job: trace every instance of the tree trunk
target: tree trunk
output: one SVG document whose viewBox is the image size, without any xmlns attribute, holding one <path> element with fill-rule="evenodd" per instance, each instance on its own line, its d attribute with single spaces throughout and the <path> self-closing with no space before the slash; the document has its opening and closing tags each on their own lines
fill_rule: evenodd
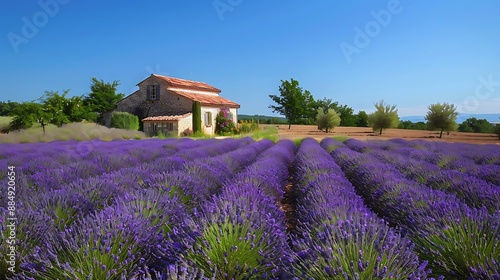
<svg viewBox="0 0 500 280">
<path fill-rule="evenodd" d="M 442 138 L 442 134 L 444 129 L 441 129 L 439 138 L 441 139 Z"/>
<path fill-rule="evenodd" d="M 43 134 L 45 134 L 45 125 L 42 121 L 41 125 L 43 130 Z"/>
<path fill-rule="evenodd" d="M 288 129 L 292 128 L 291 127 L 292 122 L 290 120 L 289 123 L 289 128 Z"/>
<path fill-rule="evenodd" d="M 381 136 L 383 128 L 380 128 L 379 136 L 380 134 Z"/>
</svg>

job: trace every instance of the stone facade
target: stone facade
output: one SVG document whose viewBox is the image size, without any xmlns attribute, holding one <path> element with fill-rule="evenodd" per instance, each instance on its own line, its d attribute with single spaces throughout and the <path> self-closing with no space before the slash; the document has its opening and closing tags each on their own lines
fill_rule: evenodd
<svg viewBox="0 0 500 280">
<path fill-rule="evenodd" d="M 178 120 L 167 121 L 159 120 L 144 121 L 143 125 L 144 131 L 147 136 L 155 136 L 159 135 L 160 130 L 162 134 L 168 136 L 182 136 L 182 133 L 187 130 L 191 130 L 192 126 L 192 114 L 183 118 L 179 118 Z"/>
<path fill-rule="evenodd" d="M 140 89 L 117 103 L 117 111 L 129 112 L 130 113 L 138 116 L 140 120 L 149 117 L 167 115 L 182 115 L 191 111 L 193 101 L 189 99 L 171 92 L 167 90 L 168 84 L 151 76 L 138 84 L 139 88 Z M 147 85 L 158 85 L 160 90 L 159 98 L 156 100 L 147 100 Z"/>
<path fill-rule="evenodd" d="M 187 117 L 179 120 L 177 125 L 178 129 L 178 136 L 181 136 L 181 132 L 182 133 L 187 130 L 191 130 L 192 132 L 192 115 L 191 115 Z"/>
<path fill-rule="evenodd" d="M 191 112 L 194 100 L 203 100 L 201 109 L 202 125 L 204 133 L 212 135 L 215 133 L 215 119 L 217 114 L 221 108 L 228 108 L 224 103 L 234 107 L 239 107 L 239 105 L 231 101 L 219 97 L 219 90 L 208 85 L 207 89 L 200 90 L 197 86 L 200 87 L 199 82 L 185 80 L 155 75 L 150 76 L 138 84 L 139 89 L 135 92 L 121 100 L 117 104 L 116 111 L 128 112 L 138 116 L 143 123 L 143 131 L 148 135 L 154 135 L 161 131 L 167 129 L 175 135 L 179 136 L 187 129 L 192 129 L 192 115 L 186 116 L 173 120 L 143 120 L 150 117 L 167 116 L 180 116 Z M 230 108 L 233 117 L 233 121 L 237 124 L 237 108 Z M 177 86 L 168 83 L 168 81 L 178 82 Z M 223 100 L 221 105 L 213 100 Z M 189 89 L 189 84 L 193 84 L 193 89 Z"/>
</svg>

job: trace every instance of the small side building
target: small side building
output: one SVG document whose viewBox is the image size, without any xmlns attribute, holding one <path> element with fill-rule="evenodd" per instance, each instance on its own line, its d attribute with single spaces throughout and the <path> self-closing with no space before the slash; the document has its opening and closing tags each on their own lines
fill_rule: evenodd
<svg viewBox="0 0 500 280">
<path fill-rule="evenodd" d="M 220 96 L 221 90 L 205 83 L 153 74 L 136 85 L 140 88 L 137 91 L 124 98 L 117 103 L 116 111 L 128 112 L 138 116 L 143 125 L 143 131 L 149 136 L 155 136 L 160 132 L 176 136 L 181 136 L 184 131 L 192 130 L 192 103 L 198 100 L 201 104 L 202 127 L 204 133 L 211 135 L 215 134 L 215 119 L 217 115 L 222 108 L 228 108 L 233 122 L 237 124 L 237 111 L 240 105 L 234 102 Z"/>
</svg>

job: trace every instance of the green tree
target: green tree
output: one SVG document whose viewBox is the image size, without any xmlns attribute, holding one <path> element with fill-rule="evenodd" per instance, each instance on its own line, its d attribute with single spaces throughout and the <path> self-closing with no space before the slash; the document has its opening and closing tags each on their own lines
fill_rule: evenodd
<svg viewBox="0 0 500 280">
<path fill-rule="evenodd" d="M 392 105 L 385 104 L 383 100 L 382 100 L 374 104 L 376 111 L 368 115 L 368 125 L 373 128 L 374 132 L 378 130 L 381 136 L 383 129 L 392 128 L 397 127 L 399 122 L 398 111 L 396 108 L 396 105 Z"/>
<path fill-rule="evenodd" d="M 440 104 L 442 103 L 435 103 L 437 104 L 432 104 L 428 106 L 429 110 L 425 118 L 427 121 L 427 125 L 430 130 L 440 129 L 440 134 L 439 138 L 442 138 L 443 131 L 448 131 L 455 130 L 457 125 L 455 121 L 458 115 L 457 109 L 455 105 L 446 103 Z"/>
<path fill-rule="evenodd" d="M 274 110 L 272 111 L 283 115 L 288 120 L 289 128 L 290 130 L 292 123 L 293 123 L 302 118 L 310 117 L 311 109 L 314 105 L 314 100 L 310 92 L 306 90 L 305 93 L 299 85 L 298 81 L 292 78 L 290 81 L 285 81 L 281 80 L 281 85 L 279 88 L 280 95 L 268 95 L 277 105 L 271 105 L 268 107 Z"/>
<path fill-rule="evenodd" d="M 368 127 L 368 114 L 364 111 L 359 111 L 357 115 L 356 116 L 356 126 L 359 127 Z"/>
<path fill-rule="evenodd" d="M 324 99 L 319 99 L 314 102 L 315 116 L 316 117 L 317 117 L 318 111 L 320 109 L 325 113 L 330 109 L 334 109 L 338 107 L 338 102 L 333 102 L 332 99 L 328 98 L 322 98 Z"/>
<path fill-rule="evenodd" d="M 117 88 L 120 83 L 116 80 L 111 83 L 107 83 L 102 80 L 95 79 L 95 77 L 91 79 L 92 83 L 90 87 L 91 91 L 88 96 L 84 98 L 84 105 L 88 107 L 90 112 L 94 112 L 94 115 L 89 114 L 88 116 L 96 118 L 90 120 L 95 121 L 102 122 L 104 113 L 112 111 L 116 108 L 116 103 L 125 96 L 121 93 L 116 93 Z"/>
<path fill-rule="evenodd" d="M 45 94 L 39 99 L 42 104 L 44 113 L 49 123 L 57 125 L 59 127 L 71 121 L 66 113 L 69 101 L 66 97 L 70 90 L 65 90 L 61 95 L 56 91 L 45 91 Z"/>
<path fill-rule="evenodd" d="M 7 102 L 1 101 L 0 102 L 0 116 L 11 116 L 13 113 L 15 108 L 21 104 L 19 103 L 8 100 Z"/>
<path fill-rule="evenodd" d="M 339 105 L 338 101 L 333 102 L 331 98 L 322 98 L 324 99 L 314 101 L 312 104 L 314 109 L 315 114 L 314 119 L 316 119 L 318 110 L 323 110 L 324 114 L 330 109 L 334 110 L 340 115 L 341 119 L 340 126 L 356 126 L 357 119 L 352 108 L 346 105 Z"/>
<path fill-rule="evenodd" d="M 356 117 L 352 108 L 346 105 L 338 105 L 335 111 L 339 113 L 341 118 L 341 121 L 340 126 L 349 126 L 351 127 L 356 126 Z"/>
<path fill-rule="evenodd" d="M 494 126 L 485 119 L 478 119 L 474 117 L 472 117 L 467 119 L 458 126 L 458 131 L 463 132 L 467 132 L 486 133 L 492 133 L 494 129 Z"/>
<path fill-rule="evenodd" d="M 201 124 L 201 103 L 198 101 L 194 101 L 192 105 L 192 121 L 193 133 L 201 133 L 202 129 Z"/>
<path fill-rule="evenodd" d="M 82 96 L 74 96 L 72 97 L 67 99 L 67 101 L 66 105 L 64 109 L 64 113 L 67 115 L 70 122 L 80 122 L 84 120 L 85 119 L 92 119 L 92 112 L 89 112 L 87 107 L 85 107 L 84 102 L 84 100 Z"/>
<path fill-rule="evenodd" d="M 498 135 L 498 136 L 500 140 L 500 124 L 496 124 L 495 128 L 494 129 L 494 133 Z"/>
<path fill-rule="evenodd" d="M 318 129 L 322 130 L 324 129 L 326 134 L 327 133 L 336 126 L 337 126 L 341 123 L 341 119 L 338 113 L 333 109 L 328 109 L 326 113 L 322 109 L 318 109 L 317 113 L 316 122 Z"/>
<path fill-rule="evenodd" d="M 424 122 L 420 121 L 415 123 L 409 120 L 404 121 L 400 120 L 398 127 L 400 129 L 420 130 L 426 130 L 427 128 L 427 124 Z"/>
<path fill-rule="evenodd" d="M 18 105 L 12 112 L 13 118 L 10 124 L 10 129 L 15 130 L 27 129 L 32 127 L 35 122 L 38 122 L 38 114 L 42 108 L 41 104 L 31 101 L 29 102 L 23 102 Z"/>
<path fill-rule="evenodd" d="M 315 101 L 313 97 L 311 92 L 307 90 L 305 90 L 303 94 L 304 95 L 303 100 L 304 98 L 304 112 L 302 117 L 307 119 L 306 123 L 309 124 L 313 124 L 316 116 L 317 111 L 315 107 Z"/>
</svg>

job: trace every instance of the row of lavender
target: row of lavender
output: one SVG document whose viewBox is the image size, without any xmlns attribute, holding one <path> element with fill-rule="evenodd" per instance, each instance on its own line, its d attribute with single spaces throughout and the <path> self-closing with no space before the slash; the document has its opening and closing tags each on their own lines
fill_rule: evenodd
<svg viewBox="0 0 500 280">
<path fill-rule="evenodd" d="M 383 162 L 392 165 L 402 173 L 409 179 L 426 185 L 432 188 L 445 191 L 454 194 L 470 206 L 477 208 L 486 207 L 490 212 L 494 212 L 500 209 L 500 187 L 475 176 L 458 170 L 452 170 L 440 167 L 439 162 L 448 161 L 457 157 L 445 152 L 440 152 L 436 157 L 438 163 L 418 159 L 419 150 L 413 150 L 404 146 L 404 142 L 397 142 L 404 147 L 400 148 L 392 148 L 393 145 L 380 142 L 363 142 L 352 138 L 345 142 L 347 146 L 354 150 L 372 155 Z M 489 167 L 494 167 L 499 173 L 493 175 L 500 176 L 500 166 L 488 164 L 484 164 L 476 168 L 483 169 Z M 430 153 L 436 153 L 425 151 L 423 158 L 431 159 Z M 474 163 L 466 166 L 474 166 L 477 164 Z"/>
<path fill-rule="evenodd" d="M 280 206 L 289 175 L 288 168 L 293 160 L 296 147 L 291 141 L 282 141 L 275 145 L 270 141 L 254 142 L 248 139 L 241 140 L 205 141 L 182 140 L 161 142 L 150 141 L 99 143 L 80 160 L 67 143 L 41 144 L 40 148 L 23 146 L 21 151 L 3 154 L 6 162 L 19 164 L 28 159 L 36 159 L 19 167 L 20 184 L 18 206 L 18 245 L 19 273 L 13 279 L 33 278 L 38 279 L 144 279 L 174 279 L 178 277 L 188 279 L 285 279 L 311 277 L 312 271 L 299 248 L 312 240 L 298 236 L 288 237 L 285 213 Z M 411 250 L 405 247 L 408 243 L 379 221 L 375 221 L 375 228 L 382 226 L 382 233 L 392 238 L 379 248 L 380 258 L 372 264 L 361 256 L 356 256 L 361 262 L 357 267 L 369 273 L 375 263 L 376 276 L 412 275 L 425 274 Z M 288 244 L 290 238 L 295 239 L 295 252 Z M 301 148 L 303 156 L 308 150 L 306 140 Z M 308 209 L 308 201 L 304 199 L 299 206 Z M 409 265 L 410 272 L 401 271 L 402 265 Z M 371 247 L 366 247 L 364 255 L 370 255 Z M 117 160 L 120 153 L 126 157 L 123 161 Z M 325 213 L 329 218 L 334 219 L 334 213 Z M 361 249 L 370 243 L 357 244 Z M 350 234 L 354 234 L 358 227 L 350 229 Z M 2 263 L 2 272 L 6 272 L 6 264 Z M 45 161 L 52 165 L 41 168 Z M 367 212 L 360 212 L 356 217 L 362 217 Z M 7 233 L 2 220 L 2 233 Z M 327 274 L 337 273 L 333 267 Z M 307 221 L 303 218 L 300 225 L 306 225 Z M 337 262 L 346 257 L 337 256 Z M 88 166 L 96 166 L 90 172 Z M 359 211 L 367 211 L 359 205 Z M 71 164 L 77 160 L 81 165 Z M 344 266 L 345 274 L 349 268 Z"/>
<path fill-rule="evenodd" d="M 297 265 L 300 272 L 299 279 L 427 279 L 426 263 L 419 263 L 418 257 L 413 250 L 411 242 L 376 216 L 373 212 L 366 207 L 361 197 L 356 194 L 352 185 L 344 176 L 343 172 L 324 149 L 314 139 L 304 139 L 296 156 L 295 169 L 297 208 L 297 237 L 293 247 L 298 253 L 299 260 Z"/>
<path fill-rule="evenodd" d="M 369 207 L 393 226 L 400 226 L 415 244 L 415 249 L 421 258 L 428 261 L 434 275 L 463 279 L 498 279 L 500 275 L 500 213 L 498 209 L 498 186 L 456 171 L 451 172 L 436 165 L 407 156 L 401 156 L 400 146 L 407 150 L 410 145 L 400 140 L 389 142 L 363 142 L 350 139 L 345 144 L 330 140 L 323 145 L 331 154 Z M 475 164 L 496 164 L 493 156 L 484 161 L 486 154 L 482 151 L 480 156 L 474 156 L 470 151 L 463 154 L 476 159 Z M 498 148 L 493 149 L 491 154 L 498 153 Z M 461 180 L 454 180 L 455 175 Z"/>
<path fill-rule="evenodd" d="M 438 142 L 437 143 L 421 141 L 410 142 L 406 141 L 402 143 L 409 145 L 408 148 L 395 149 L 395 152 L 406 154 L 407 152 L 411 152 L 410 156 L 417 160 L 421 160 L 438 165 L 442 169 L 459 171 L 478 178 L 490 183 L 500 186 L 500 154 L 498 146 L 490 145 L 477 145 L 457 143 L 452 145 Z"/>
<path fill-rule="evenodd" d="M 35 179 L 38 173 L 23 175 L 24 167 L 19 168 L 18 179 L 17 205 L 19 220 L 16 237 L 20 240 L 17 253 L 24 270 L 41 278 L 65 279 L 69 277 L 75 279 L 90 275 L 97 279 L 104 279 L 111 275 L 131 275 L 128 273 L 140 273 L 140 267 L 160 265 L 169 261 L 170 256 L 176 256 L 174 242 L 167 241 L 176 237 L 167 235 L 185 221 L 183 213 L 187 213 L 185 200 L 187 194 L 206 194 L 202 181 L 211 180 L 204 175 L 212 172 L 198 173 L 206 167 L 217 166 L 227 172 L 220 174 L 213 182 L 222 182 L 223 176 L 230 177 L 238 168 L 242 168 L 260 153 L 272 145 L 270 141 L 254 142 L 250 139 L 235 140 L 229 139 L 221 141 L 178 141 L 165 147 L 166 142 L 155 146 L 154 152 L 163 149 L 171 150 L 167 154 L 179 156 L 160 156 L 151 163 L 144 156 L 144 161 L 137 166 L 131 167 L 129 162 L 123 161 L 123 167 L 108 173 L 97 172 L 86 179 L 78 178 L 63 180 L 61 185 L 43 185 Z M 152 188 L 152 182 L 159 184 L 160 180 L 151 180 L 152 174 L 159 171 L 164 176 L 178 183 L 163 181 L 163 187 Z M 6 209 L 2 206 L 2 245 L 7 233 L 4 220 Z M 0 268 L 3 276 L 6 271 L 6 263 L 2 259 Z M 55 161 L 60 155 L 55 145 L 54 153 L 51 158 Z M 143 148 L 147 141 L 138 141 L 135 147 Z M 155 256 L 146 261 L 142 256 Z M 15 160 L 5 157 L 5 161 L 9 163 Z M 88 263 L 80 263 L 86 259 L 90 259 Z M 36 154 L 36 149 L 27 153 Z M 179 186 L 184 187 L 183 191 L 179 191 Z M 2 256 L 6 248 L 2 246 Z M 202 159 L 211 156 L 207 161 Z M 102 246 L 95 247 L 98 242 Z M 182 192 L 182 198 L 177 194 Z M 96 262 L 102 266 L 96 267 Z"/>
<path fill-rule="evenodd" d="M 102 142 L 87 143 L 85 153 L 66 142 L 30 146 L 13 146 L 0 155 L 0 164 L 15 164 L 19 166 L 18 232 L 19 247 L 17 252 L 21 271 L 14 279 L 146 279 L 332 279 L 394 278 L 427 279 L 426 261 L 420 263 L 409 240 L 401 236 L 400 231 L 407 232 L 416 245 L 415 252 L 430 263 L 434 275 L 493 279 L 498 263 L 498 216 L 491 215 L 485 210 L 472 210 L 453 195 L 451 203 L 463 211 L 454 216 L 455 228 L 436 218 L 456 208 L 425 205 L 424 200 L 400 198 L 401 186 L 411 182 L 394 168 L 387 169 L 389 176 L 404 178 L 393 188 L 370 189 L 382 184 L 387 178 L 382 176 L 382 181 L 370 177 L 371 166 L 366 170 L 364 164 L 380 163 L 373 155 L 354 153 L 355 166 L 360 168 L 360 173 L 346 172 L 356 187 L 345 178 L 341 169 L 317 142 L 310 139 L 304 140 L 295 159 L 295 145 L 290 141 L 279 142 L 225 139 L 221 141 L 160 140 Z M 472 247 L 477 244 L 462 245 L 448 235 L 457 229 L 464 231 L 461 223 L 466 224 L 465 233 L 481 234 L 493 229 L 482 237 L 467 236 L 471 242 L 485 242 L 481 257 L 468 253 L 464 261 L 453 257 L 447 247 L 451 244 Z M 297 224 L 291 236 L 286 234 L 287 224 L 285 213 L 280 207 L 289 175 L 294 175 L 294 214 Z M 349 151 L 344 144 L 326 138 L 321 145 L 335 156 L 338 151 Z M 354 191 L 355 187 L 373 211 L 387 219 L 395 228 L 391 228 L 366 207 L 362 199 Z M 395 152 L 406 143 L 396 141 L 379 148 Z M 362 151 L 377 150 L 349 140 L 347 144 L 360 146 Z M 435 216 L 430 225 L 422 227 L 425 215 Z M 288 174 L 288 166 L 295 160 L 295 173 Z M 475 163 L 495 165 L 491 158 Z M 6 272 L 6 264 L 0 259 L 0 273 Z M 471 267 L 460 272 L 450 265 Z M 0 230 L 5 235 L 5 221 L 1 219 Z M 53 164 L 42 168 L 43 158 Z M 1 218 L 5 217 L 5 209 L 0 204 Z M 482 224 L 477 222 L 485 217 L 489 219 Z M 463 212 L 472 216 L 459 218 Z M 437 209 L 443 212 L 426 213 Z M 6 247 L 0 247 L 3 256 Z"/>
<path fill-rule="evenodd" d="M 201 211 L 195 214 L 194 221 L 200 234 L 193 241 L 182 262 L 187 267 L 204 271 L 207 277 L 217 279 L 290 279 L 289 267 L 293 260 L 293 255 L 288 245 L 287 239 L 285 214 L 280 208 L 279 204 L 284 194 L 284 189 L 288 176 L 288 168 L 294 157 L 296 147 L 291 140 L 282 140 L 259 156 L 256 161 L 230 179 L 225 183 L 221 194 L 216 196 L 202 204 Z"/>
</svg>

